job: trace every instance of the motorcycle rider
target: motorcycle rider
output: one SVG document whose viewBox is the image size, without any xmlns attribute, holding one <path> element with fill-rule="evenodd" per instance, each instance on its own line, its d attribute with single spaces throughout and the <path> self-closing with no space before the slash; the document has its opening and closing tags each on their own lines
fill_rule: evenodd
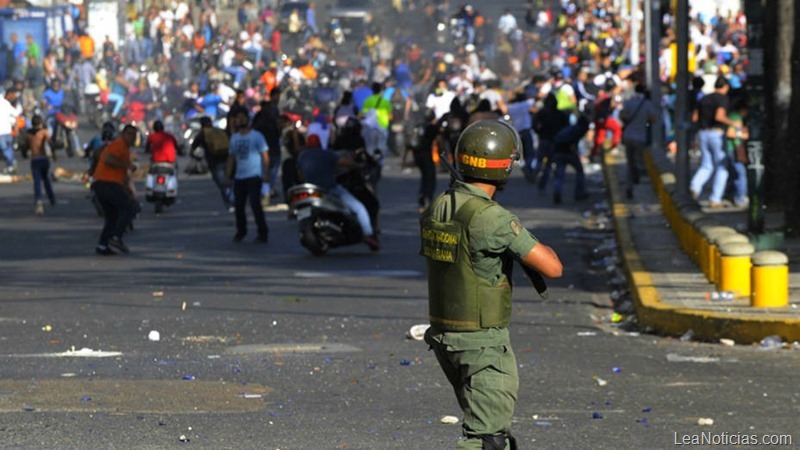
<svg viewBox="0 0 800 450">
<path fill-rule="evenodd" d="M 65 96 L 65 92 L 61 88 L 61 81 L 57 79 L 54 79 L 49 88 L 44 91 L 42 95 L 42 105 L 45 109 L 47 117 L 46 122 L 51 134 L 52 139 L 56 139 L 58 128 L 58 124 L 55 118 L 55 115 L 60 112 L 64 102 Z"/>
<path fill-rule="evenodd" d="M 145 152 L 151 154 L 151 163 L 168 163 L 175 166 L 176 162 L 177 146 L 177 140 L 173 135 L 164 131 L 163 121 L 157 120 L 153 124 L 153 132 L 148 135 L 145 145 Z"/>
<path fill-rule="evenodd" d="M 314 90 L 312 94 L 313 102 L 319 109 L 322 114 L 328 115 L 332 113 L 336 103 L 338 95 L 336 88 L 331 85 L 330 78 L 327 74 L 322 74 L 318 80 L 318 85 Z"/>
<path fill-rule="evenodd" d="M 337 182 L 343 186 L 361 202 L 367 208 L 373 228 L 378 235 L 378 221 L 380 204 L 374 192 L 367 183 L 365 175 L 375 161 L 365 153 L 366 144 L 361 134 L 361 122 L 355 118 L 350 118 L 345 123 L 334 141 L 332 148 L 336 150 L 346 150 L 354 160 L 360 163 L 337 177 Z"/>
<path fill-rule="evenodd" d="M 309 135 L 307 139 L 307 146 L 301 151 L 297 164 L 298 172 L 304 182 L 311 183 L 320 187 L 339 198 L 348 208 L 356 214 L 364 236 L 364 242 L 373 251 L 380 250 L 380 244 L 373 231 L 369 215 L 365 206 L 346 189 L 337 183 L 335 175 L 337 168 L 351 168 L 356 164 L 350 153 L 327 151 L 322 149 L 318 135 Z"/>
</svg>

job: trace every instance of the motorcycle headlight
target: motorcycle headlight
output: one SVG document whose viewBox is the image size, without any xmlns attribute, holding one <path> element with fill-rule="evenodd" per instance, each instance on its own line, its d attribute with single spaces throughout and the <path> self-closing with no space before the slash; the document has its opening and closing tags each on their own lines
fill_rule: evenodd
<svg viewBox="0 0 800 450">
<path fill-rule="evenodd" d="M 183 134 L 184 139 L 188 140 L 190 138 L 192 131 L 191 129 L 186 129 Z"/>
<path fill-rule="evenodd" d="M 440 22 L 440 23 L 437 24 L 437 30 L 440 31 L 444 31 L 446 27 L 446 25 L 445 24 Z"/>
</svg>

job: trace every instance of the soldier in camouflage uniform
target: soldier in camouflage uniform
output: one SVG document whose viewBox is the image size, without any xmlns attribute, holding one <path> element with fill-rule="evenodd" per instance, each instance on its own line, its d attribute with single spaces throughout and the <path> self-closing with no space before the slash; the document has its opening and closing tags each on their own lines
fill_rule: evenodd
<svg viewBox="0 0 800 450">
<path fill-rule="evenodd" d="M 519 386 L 516 360 L 511 347 L 508 327 L 511 310 L 511 269 L 515 260 L 548 277 L 561 277 L 562 267 L 558 257 L 551 248 L 538 242 L 520 223 L 519 218 L 491 199 L 506 184 L 514 161 L 519 157 L 520 141 L 516 131 L 503 121 L 485 120 L 469 125 L 462 134 L 456 146 L 456 168 L 463 181 L 455 180 L 449 190 L 437 197 L 421 217 L 422 251 L 428 267 L 430 327 L 425 336 L 454 390 L 463 413 L 463 439 L 458 442 L 458 449 L 502 450 L 516 447 L 510 428 Z"/>
</svg>

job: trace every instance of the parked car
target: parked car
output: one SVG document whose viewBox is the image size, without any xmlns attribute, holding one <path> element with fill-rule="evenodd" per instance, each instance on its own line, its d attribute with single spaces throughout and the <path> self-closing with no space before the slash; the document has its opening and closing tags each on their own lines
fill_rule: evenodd
<svg viewBox="0 0 800 450">
<path fill-rule="evenodd" d="M 304 1 L 290 1 L 282 4 L 279 9 L 278 14 L 278 28 L 284 33 L 289 33 L 289 19 L 293 11 L 297 10 L 300 23 L 300 29 L 298 32 L 304 31 L 306 26 L 306 13 L 309 7 L 309 3 Z"/>
<path fill-rule="evenodd" d="M 361 37 L 366 30 L 367 24 L 371 21 L 374 11 L 374 4 L 372 0 L 336 0 L 334 6 L 330 8 L 328 15 L 331 20 L 336 19 L 345 36 Z"/>
</svg>

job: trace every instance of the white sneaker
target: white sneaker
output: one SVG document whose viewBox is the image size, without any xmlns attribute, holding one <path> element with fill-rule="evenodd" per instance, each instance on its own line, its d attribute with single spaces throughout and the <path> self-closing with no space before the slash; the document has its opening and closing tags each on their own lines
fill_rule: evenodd
<svg viewBox="0 0 800 450">
<path fill-rule="evenodd" d="M 44 213 L 44 208 L 43 201 L 39 200 L 37 200 L 35 206 L 35 214 L 41 217 Z"/>
</svg>

